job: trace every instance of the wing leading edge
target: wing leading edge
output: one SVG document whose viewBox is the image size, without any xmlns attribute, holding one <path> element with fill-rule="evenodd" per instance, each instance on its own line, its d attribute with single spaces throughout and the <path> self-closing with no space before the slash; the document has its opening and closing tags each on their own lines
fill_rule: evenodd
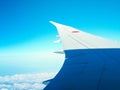
<svg viewBox="0 0 120 90">
<path fill-rule="evenodd" d="M 44 90 L 120 90 L 120 47 L 120 43 L 119 43 L 100 37 L 81 31 L 78 30 L 68 26 L 62 25 L 54 22 L 50 22 L 56 26 L 59 33 L 64 50 L 65 54 L 65 61 L 61 69 L 54 79 L 52 79 L 50 83 L 46 86 Z"/>
</svg>

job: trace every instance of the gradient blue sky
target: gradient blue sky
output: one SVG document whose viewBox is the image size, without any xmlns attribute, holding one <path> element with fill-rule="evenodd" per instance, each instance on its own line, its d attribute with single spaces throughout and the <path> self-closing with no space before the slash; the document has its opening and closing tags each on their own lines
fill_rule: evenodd
<svg viewBox="0 0 120 90">
<path fill-rule="evenodd" d="M 47 71 L 50 67 L 58 69 L 63 61 L 56 61 L 52 59 L 55 59 L 48 54 L 50 53 L 45 54 L 47 52 L 51 52 L 60 47 L 60 45 L 57 45 L 52 42 L 58 38 L 54 36 L 58 34 L 54 26 L 49 23 L 50 20 L 60 23 L 75 27 L 75 28 L 80 29 L 84 31 L 98 35 L 111 39 L 120 41 L 120 1 L 118 0 L 0 0 L 0 63 L 1 61 L 0 67 L 0 71 L 4 71 L 0 74 L 6 73 L 4 74 L 17 73 L 34 72 L 34 69 L 36 73 L 37 72 L 45 70 Z M 36 59 L 36 55 L 39 56 L 43 56 Z M 44 69 L 45 67 L 44 63 L 49 68 Z M 51 57 L 52 62 L 49 60 L 49 56 Z M 31 59 L 29 58 L 34 55 L 35 56 Z M 47 59 L 45 60 L 43 62 L 43 59 Z M 54 64 L 57 66 L 52 66 Z M 44 56 L 43 53 L 41 52 L 44 52 Z M 23 57 L 24 55 L 24 58 L 20 58 Z M 43 58 L 46 57 L 47 55 L 47 58 Z M 34 66 L 33 64 L 34 61 Z"/>
</svg>

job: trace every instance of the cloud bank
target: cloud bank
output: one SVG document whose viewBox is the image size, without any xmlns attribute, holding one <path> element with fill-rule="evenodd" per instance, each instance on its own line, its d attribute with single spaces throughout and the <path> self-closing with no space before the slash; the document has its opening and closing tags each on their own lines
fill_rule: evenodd
<svg viewBox="0 0 120 90">
<path fill-rule="evenodd" d="M 42 84 L 43 81 L 53 78 L 56 74 L 56 72 L 51 72 L 49 73 L 45 72 L 47 73 L 43 73 L 29 74 L 18 74 L 11 76 L 7 75 L 9 76 L 0 76 L 0 90 L 41 90 L 46 86 Z"/>
</svg>

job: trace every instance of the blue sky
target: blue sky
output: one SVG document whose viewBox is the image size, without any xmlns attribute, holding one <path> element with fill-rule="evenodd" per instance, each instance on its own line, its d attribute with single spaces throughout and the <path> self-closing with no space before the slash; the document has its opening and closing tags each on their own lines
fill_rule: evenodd
<svg viewBox="0 0 120 90">
<path fill-rule="evenodd" d="M 120 36 L 120 1 L 118 0 L 1 0 L 0 3 L 0 60 L 1 62 L 0 67 L 3 72 L 1 74 L 5 72 L 5 74 L 16 73 L 34 72 L 44 71 L 42 70 L 50 71 L 47 69 L 51 67 L 53 68 L 57 68 L 57 69 L 62 65 L 63 59 L 61 62 L 59 59 L 57 63 L 57 58 L 51 57 L 48 52 L 51 52 L 60 47 L 60 45 L 57 45 L 52 42 L 58 38 L 54 37 L 58 34 L 54 26 L 49 23 L 50 20 L 56 21 L 56 22 L 68 25 L 87 32 L 102 36 L 111 39 L 120 41 L 119 34 Z M 39 57 L 35 60 L 36 53 L 42 57 Z M 44 68 L 46 67 L 41 65 L 46 63 L 47 62 L 46 66 L 48 66 L 48 68 Z M 50 56 L 51 61 L 50 62 L 49 58 L 50 57 L 46 58 L 43 57 Z M 34 55 L 35 56 L 31 59 L 29 58 Z M 44 55 L 41 54 L 41 52 L 44 52 Z M 46 56 L 44 56 L 46 52 L 47 52 Z M 53 63 L 56 66 L 52 66 Z M 23 56 L 25 57 L 20 59 L 20 57 L 24 57 Z M 47 60 L 42 60 L 44 59 L 42 58 L 46 59 Z M 9 70 L 7 69 L 11 69 L 11 71 Z M 34 66 L 33 64 L 34 61 Z"/>
</svg>

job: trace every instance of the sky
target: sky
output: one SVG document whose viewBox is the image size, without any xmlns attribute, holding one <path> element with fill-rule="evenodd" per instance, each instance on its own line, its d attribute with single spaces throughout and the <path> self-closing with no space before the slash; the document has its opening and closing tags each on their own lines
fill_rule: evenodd
<svg viewBox="0 0 120 90">
<path fill-rule="evenodd" d="M 56 37 L 57 33 L 56 29 L 53 25 L 48 22 L 52 20 L 59 23 L 74 27 L 83 31 L 97 35 L 114 40 L 120 41 L 120 1 L 118 0 L 0 0 L 0 72 L 1 70 L 0 75 L 9 75 L 25 73 L 44 72 L 58 71 L 62 65 L 64 61 L 64 56 L 60 55 L 59 57 L 58 55 L 51 53 L 57 49 L 62 48 L 60 44 L 54 44 L 53 41 L 58 39 L 58 37 Z"/>
</svg>

